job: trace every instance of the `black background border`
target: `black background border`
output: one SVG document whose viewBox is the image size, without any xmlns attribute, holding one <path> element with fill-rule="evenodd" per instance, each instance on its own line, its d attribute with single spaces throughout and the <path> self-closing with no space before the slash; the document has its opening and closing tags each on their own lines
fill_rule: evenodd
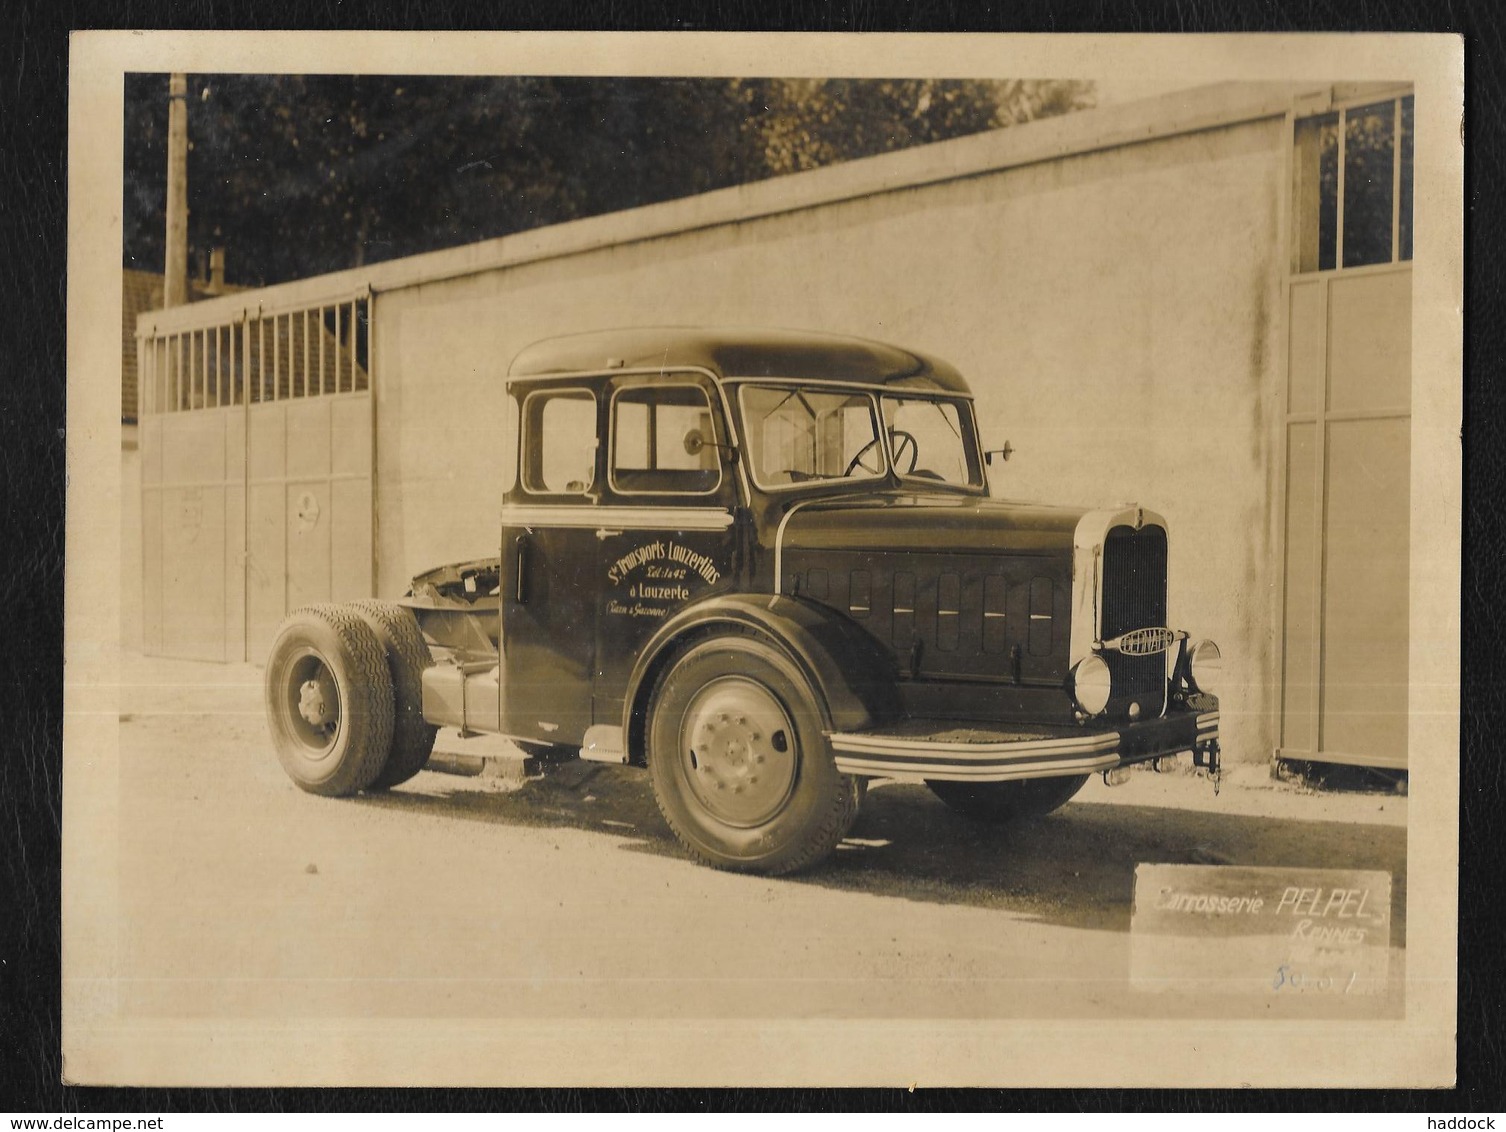
<svg viewBox="0 0 1506 1132">
<path fill-rule="evenodd" d="M 0 869 L 6 885 L 0 934 L 0 1107 L 41 1113 L 219 1111 L 752 1111 L 1246 1111 L 1250 1110 L 1500 1112 L 1506 1090 L 1506 1025 L 1501 978 L 1506 937 L 1501 878 L 1506 767 L 1494 733 L 1506 706 L 1503 677 L 1502 581 L 1503 419 L 1501 265 L 1496 186 L 1502 180 L 1503 35 L 1491 4 L 1387 0 L 1342 8 L 1332 3 L 1077 0 L 996 4 L 739 0 L 719 6 L 534 1 L 483 7 L 458 0 L 424 3 L 171 2 L 55 3 L 21 0 L 0 40 L 0 270 L 0 460 L 6 493 L 0 536 L 6 559 L 0 578 L 0 687 L 6 741 L 0 751 Z M 1044 1090 L 866 1089 L 732 1090 L 149 1089 L 65 1086 L 60 1051 L 60 861 L 64 508 L 67 33 L 78 29 L 153 27 L 216 30 L 267 28 L 423 30 L 632 30 L 974 32 L 1432 31 L 1463 35 L 1466 55 L 1466 292 L 1462 739 L 1458 1084 L 1453 1090 Z"/>
</svg>

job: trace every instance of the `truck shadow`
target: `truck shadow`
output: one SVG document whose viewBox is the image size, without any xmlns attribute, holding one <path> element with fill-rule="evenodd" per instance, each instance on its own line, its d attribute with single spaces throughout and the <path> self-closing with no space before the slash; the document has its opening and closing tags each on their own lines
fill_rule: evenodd
<svg viewBox="0 0 1506 1132">
<path fill-rule="evenodd" d="M 1405 826 L 1230 814 L 1210 798 L 1209 810 L 1078 800 L 1048 817 L 1000 827 L 957 816 L 923 787 L 888 783 L 870 792 L 849 838 L 821 866 L 782 881 L 908 900 L 996 909 L 1022 919 L 1083 929 L 1129 931 L 1135 868 L 1139 863 L 1198 864 L 1378 870 L 1393 875 L 1391 945 L 1404 947 L 1407 832 Z M 509 789 L 485 785 L 485 780 L 424 774 L 413 787 L 364 798 L 364 804 L 495 824 L 583 830 L 618 837 L 630 851 L 687 860 L 656 808 L 647 777 L 640 771 L 586 764 L 586 770 L 571 770 Z"/>
<path fill-rule="evenodd" d="M 872 792 L 853 832 L 826 869 L 809 877 L 809 882 L 886 892 L 912 899 L 943 900 L 1006 909 L 1028 918 L 1070 927 L 1129 931 L 1132 910 L 1135 867 L 1139 864 L 1188 864 L 1376 870 L 1392 875 L 1391 946 L 1404 947 L 1407 831 L 1403 826 L 1230 814 L 1212 806 L 1207 810 L 1080 800 L 1045 818 L 996 827 L 962 817 L 947 809 L 923 787 L 890 785 Z"/>
</svg>

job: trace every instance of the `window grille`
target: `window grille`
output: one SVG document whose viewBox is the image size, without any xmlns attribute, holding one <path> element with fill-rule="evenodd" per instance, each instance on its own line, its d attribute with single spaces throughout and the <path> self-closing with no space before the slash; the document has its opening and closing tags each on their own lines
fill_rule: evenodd
<svg viewBox="0 0 1506 1132">
<path fill-rule="evenodd" d="M 241 316 L 209 326 L 145 334 L 140 341 L 140 376 L 143 414 L 163 414 L 367 391 L 369 384 L 371 302 L 366 295 L 347 300 L 274 313 L 246 312 Z"/>
</svg>

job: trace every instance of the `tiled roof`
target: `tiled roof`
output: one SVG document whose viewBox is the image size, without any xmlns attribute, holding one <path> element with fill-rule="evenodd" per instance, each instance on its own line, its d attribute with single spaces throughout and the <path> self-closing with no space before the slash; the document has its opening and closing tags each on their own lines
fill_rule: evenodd
<svg viewBox="0 0 1506 1132">
<path fill-rule="evenodd" d="M 123 270 L 122 335 L 122 393 L 121 420 L 133 423 L 137 418 L 137 405 L 138 371 L 135 332 L 138 315 L 144 311 L 162 307 L 163 275 L 128 268 Z"/>
</svg>

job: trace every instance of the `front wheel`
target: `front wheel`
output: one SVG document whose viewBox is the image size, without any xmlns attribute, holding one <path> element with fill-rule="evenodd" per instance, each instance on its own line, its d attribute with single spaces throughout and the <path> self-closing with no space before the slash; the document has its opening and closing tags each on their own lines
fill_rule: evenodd
<svg viewBox="0 0 1506 1132">
<path fill-rule="evenodd" d="M 1082 789 L 1088 780 L 1086 774 L 1015 781 L 973 783 L 957 781 L 929 780 L 925 783 L 949 808 L 974 819 L 998 823 L 1044 816 L 1063 806 Z"/>
<path fill-rule="evenodd" d="M 679 841 L 701 862 L 723 869 L 780 876 L 809 866 L 831 853 L 851 826 L 861 797 L 858 780 L 837 771 L 824 736 L 819 708 L 800 670 L 779 651 L 761 640 L 729 635 L 697 643 L 674 662 L 653 694 L 648 721 L 648 764 L 657 805 Z"/>
<path fill-rule="evenodd" d="M 265 701 L 270 731 L 280 762 L 297 786 L 311 793 L 334 796 L 351 795 L 370 786 L 384 766 L 391 745 L 394 713 L 394 694 L 386 654 L 371 627 L 353 608 L 318 604 L 298 610 L 283 623 L 272 647 L 265 674 Z"/>
</svg>

